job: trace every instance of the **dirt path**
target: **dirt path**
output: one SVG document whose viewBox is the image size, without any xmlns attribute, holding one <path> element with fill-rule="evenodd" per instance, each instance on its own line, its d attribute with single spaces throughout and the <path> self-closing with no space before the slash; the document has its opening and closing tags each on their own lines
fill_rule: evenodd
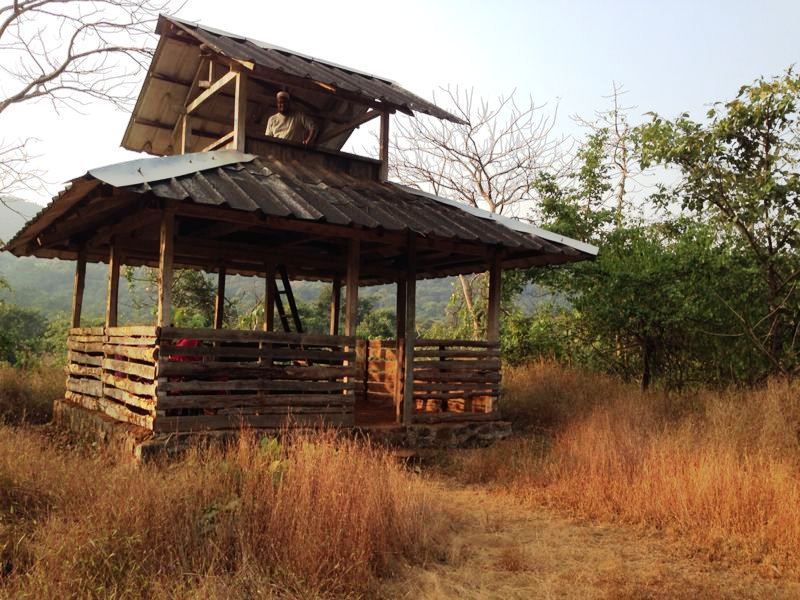
<svg viewBox="0 0 800 600">
<path fill-rule="evenodd" d="M 740 568 L 727 567 L 704 558 L 690 559 L 684 550 L 672 545 L 660 536 L 649 536 L 632 529 L 610 525 L 577 523 L 543 510 L 523 508 L 479 490 L 447 486 L 443 493 L 462 522 L 455 526 L 453 540 L 442 563 L 414 569 L 388 586 L 385 593 L 391 598 L 459 599 L 608 598 L 638 599 L 653 598 L 766 598 L 800 598 L 800 584 L 778 578 L 770 579 Z"/>
</svg>

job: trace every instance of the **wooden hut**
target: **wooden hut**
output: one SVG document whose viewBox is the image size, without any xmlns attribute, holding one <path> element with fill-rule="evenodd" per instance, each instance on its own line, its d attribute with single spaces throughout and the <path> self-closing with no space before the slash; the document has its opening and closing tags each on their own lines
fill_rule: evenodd
<svg viewBox="0 0 800 600">
<path fill-rule="evenodd" d="M 408 432 L 416 423 L 497 423 L 500 385 L 499 306 L 502 269 L 582 261 L 596 255 L 595 247 L 387 181 L 388 133 L 392 113 L 422 113 L 457 122 L 457 118 L 388 80 L 263 43 L 163 16 L 156 29 L 161 38 L 122 142 L 123 147 L 155 156 L 96 169 L 75 179 L 5 246 L 13 255 L 76 260 L 66 399 L 59 402 L 59 414 L 88 412 L 152 435 L 205 431 L 232 431 L 243 425 L 270 429 L 284 425 L 397 426 Z M 419 339 L 415 332 L 415 290 L 418 279 L 488 271 L 490 275 L 486 340 Z M 219 275 L 214 328 L 185 330 L 171 325 L 171 283 L 177 267 L 201 269 Z M 158 312 L 155 323 L 121 327 L 117 323 L 120 267 L 145 265 L 159 269 Z M 226 275 L 232 274 L 264 276 L 265 303 L 263 331 L 222 329 Z M 356 338 L 358 286 L 389 283 L 397 286 L 397 336 L 392 342 Z M 319 124 L 318 144 L 310 148 L 264 136 L 265 121 L 275 110 L 274 93 L 288 89 L 295 103 Z M 291 292 L 292 279 L 328 281 L 333 288 L 328 334 L 304 333 Z M 86 262 L 109 264 L 105 327 L 80 327 Z M 376 160 L 339 151 L 354 129 L 372 119 L 380 119 L 380 156 Z"/>
</svg>

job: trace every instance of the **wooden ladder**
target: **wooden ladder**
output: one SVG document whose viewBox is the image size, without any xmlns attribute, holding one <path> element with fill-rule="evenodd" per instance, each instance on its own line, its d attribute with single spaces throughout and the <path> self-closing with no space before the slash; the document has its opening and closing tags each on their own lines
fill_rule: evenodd
<svg viewBox="0 0 800 600">
<path fill-rule="evenodd" d="M 278 287 L 278 277 L 272 282 L 276 308 L 283 328 L 285 332 L 291 332 L 302 333 L 303 329 L 300 317 L 292 290 L 286 267 L 285 265 L 278 265 L 276 269 L 283 289 Z M 284 302 L 284 296 L 289 309 L 288 314 Z"/>
</svg>

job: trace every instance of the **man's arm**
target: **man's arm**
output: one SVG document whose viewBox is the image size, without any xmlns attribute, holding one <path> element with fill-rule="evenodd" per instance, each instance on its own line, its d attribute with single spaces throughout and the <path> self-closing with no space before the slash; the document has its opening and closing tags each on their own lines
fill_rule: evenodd
<svg viewBox="0 0 800 600">
<path fill-rule="evenodd" d="M 303 145 L 311 145 L 315 140 L 317 133 L 317 127 L 314 121 L 308 117 L 304 114 L 302 114 L 302 123 L 306 131 L 303 141 Z"/>
</svg>

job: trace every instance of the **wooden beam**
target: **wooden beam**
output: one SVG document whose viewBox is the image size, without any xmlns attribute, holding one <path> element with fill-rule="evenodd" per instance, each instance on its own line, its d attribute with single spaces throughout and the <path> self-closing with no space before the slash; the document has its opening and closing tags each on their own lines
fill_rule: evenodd
<svg viewBox="0 0 800 600">
<path fill-rule="evenodd" d="M 321 136 L 317 143 L 321 144 L 330 140 L 352 129 L 359 127 L 365 123 L 379 116 L 386 114 L 375 110 L 370 110 L 347 123 L 344 124 L 325 132 L 324 136 Z"/>
<path fill-rule="evenodd" d="M 226 277 L 226 270 L 224 267 L 220 267 L 218 273 L 218 282 L 215 300 L 214 327 L 216 329 L 221 329 L 222 327 L 224 316 L 225 295 Z"/>
<path fill-rule="evenodd" d="M 274 330 L 275 300 L 275 293 L 276 289 L 275 282 L 275 264 L 267 264 L 265 271 L 265 289 L 264 312 L 264 331 L 270 332 Z"/>
<path fill-rule="evenodd" d="M 357 320 L 360 257 L 360 240 L 356 239 L 350 239 L 348 246 L 346 280 L 345 315 L 345 335 L 350 336 L 356 336 Z"/>
<path fill-rule="evenodd" d="M 185 154 L 190 150 L 191 136 L 190 116 L 184 112 L 181 117 L 180 142 L 180 150 L 181 154 Z"/>
<path fill-rule="evenodd" d="M 160 229 L 158 292 L 157 326 L 166 327 L 170 325 L 171 311 L 174 249 L 175 227 L 175 210 L 174 205 L 170 205 L 163 211 Z"/>
<path fill-rule="evenodd" d="M 341 298 L 341 278 L 337 276 L 333 278 L 332 285 L 330 312 L 330 327 L 329 329 L 330 335 L 338 335 L 339 333 L 340 310 Z"/>
<path fill-rule="evenodd" d="M 237 71 L 230 71 L 224 75 L 210 86 L 209 88 L 200 94 L 186 106 L 185 112 L 190 115 L 193 112 L 207 100 L 217 92 L 236 79 L 237 75 Z"/>
<path fill-rule="evenodd" d="M 404 418 L 403 411 L 403 397 L 404 363 L 406 331 L 406 303 L 407 299 L 406 294 L 406 279 L 402 277 L 397 279 L 396 302 L 396 341 L 397 345 L 394 390 L 395 418 L 397 423 L 402 423 Z"/>
<path fill-rule="evenodd" d="M 120 266 L 120 250 L 116 243 L 112 242 L 110 249 L 107 282 L 107 298 L 105 327 L 116 327 L 118 324 L 118 301 Z"/>
<path fill-rule="evenodd" d="M 236 74 L 233 125 L 233 136 L 229 148 L 241 152 L 245 152 L 246 138 L 247 99 L 248 76 L 245 71 L 239 70 Z"/>
<path fill-rule="evenodd" d="M 220 137 L 204 147 L 199 151 L 206 152 L 214 150 L 226 145 L 230 146 L 236 135 L 236 131 L 231 131 Z"/>
<path fill-rule="evenodd" d="M 71 325 L 72 328 L 80 327 L 82 307 L 85 284 L 86 262 L 86 251 L 83 247 L 79 252 L 76 263 L 76 267 L 74 279 L 72 308 Z"/>
<path fill-rule="evenodd" d="M 389 123 L 390 117 L 389 113 L 381 113 L 380 130 L 380 136 L 379 157 L 381 164 L 379 171 L 379 181 L 388 181 L 388 164 L 389 142 Z"/>
<path fill-rule="evenodd" d="M 487 311 L 487 326 L 486 337 L 488 342 L 498 342 L 500 338 L 499 334 L 500 318 L 500 311 L 502 291 L 502 268 L 499 252 L 494 252 L 490 263 L 489 274 L 488 306 Z"/>
<path fill-rule="evenodd" d="M 414 400 L 413 396 L 414 378 L 413 369 L 415 337 L 416 337 L 415 322 L 416 276 L 416 237 L 412 232 L 408 237 L 406 282 L 405 319 L 405 343 L 403 361 L 404 380 L 403 391 L 403 424 L 408 425 L 412 423 L 414 411 Z"/>
</svg>

